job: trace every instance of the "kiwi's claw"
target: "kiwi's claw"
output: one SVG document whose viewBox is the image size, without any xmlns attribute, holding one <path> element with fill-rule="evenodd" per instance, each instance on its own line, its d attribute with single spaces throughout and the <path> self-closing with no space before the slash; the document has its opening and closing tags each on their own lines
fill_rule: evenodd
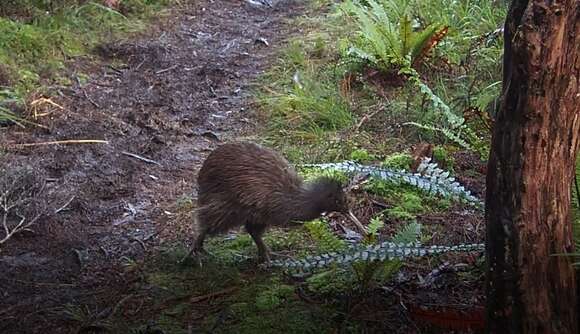
<svg viewBox="0 0 580 334">
<path fill-rule="evenodd" d="M 199 267 L 202 267 L 202 258 L 208 257 L 209 256 L 213 256 L 213 254 L 209 252 L 204 249 L 197 249 L 193 248 L 191 251 L 180 260 L 178 262 L 180 265 L 184 263 L 188 258 L 192 258 L 192 259 L 197 261 Z"/>
</svg>

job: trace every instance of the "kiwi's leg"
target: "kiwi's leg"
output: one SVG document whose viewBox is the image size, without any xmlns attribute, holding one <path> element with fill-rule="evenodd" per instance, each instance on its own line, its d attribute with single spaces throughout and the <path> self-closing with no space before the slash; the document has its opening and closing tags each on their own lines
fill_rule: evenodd
<svg viewBox="0 0 580 334">
<path fill-rule="evenodd" d="M 206 229 L 202 229 L 197 237 L 195 241 L 191 253 L 190 251 L 190 255 L 194 253 L 204 253 L 205 251 L 203 247 L 204 242 L 208 232 Z"/>
<path fill-rule="evenodd" d="M 204 242 L 206 237 L 207 237 L 208 233 L 207 229 L 203 228 L 202 228 L 199 233 L 190 252 L 180 260 L 180 263 L 182 263 L 188 258 L 193 256 L 206 255 L 207 253 L 203 247 Z"/>
<path fill-rule="evenodd" d="M 247 223 L 245 226 L 247 231 L 253 239 L 258 249 L 259 262 L 270 262 L 270 250 L 264 242 L 262 237 L 266 229 L 266 225 L 259 224 L 255 224 Z"/>
</svg>

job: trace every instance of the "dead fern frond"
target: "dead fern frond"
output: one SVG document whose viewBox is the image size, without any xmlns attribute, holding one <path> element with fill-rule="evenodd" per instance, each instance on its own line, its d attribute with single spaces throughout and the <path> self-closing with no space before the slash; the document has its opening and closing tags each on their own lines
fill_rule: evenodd
<svg viewBox="0 0 580 334">
<path fill-rule="evenodd" d="M 416 66 L 420 65 L 422 62 L 441 41 L 444 37 L 448 34 L 449 26 L 443 26 L 429 35 L 424 35 L 429 39 L 424 43 L 417 43 L 417 45 L 421 45 L 423 46 L 421 50 L 415 58 L 414 56 L 412 67 L 416 68 Z M 429 28 L 424 30 L 427 32 L 430 32 Z"/>
</svg>

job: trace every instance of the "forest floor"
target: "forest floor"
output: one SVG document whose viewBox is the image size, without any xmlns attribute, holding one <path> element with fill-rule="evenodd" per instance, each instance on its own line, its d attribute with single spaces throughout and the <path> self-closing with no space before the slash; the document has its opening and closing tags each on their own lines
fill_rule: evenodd
<svg viewBox="0 0 580 334">
<path fill-rule="evenodd" d="M 41 121 L 49 128 L 1 132 L 3 143 L 25 143 L 75 139 L 106 139 L 108 144 L 51 145 L 9 150 L 2 158 L 4 166 L 14 170 L 32 168 L 49 181 L 45 194 L 55 210 L 71 200 L 65 209 L 41 222 L 34 228 L 34 235 L 18 235 L 3 248 L 0 260 L 0 331 L 4 333 L 64 333 L 67 326 L 53 309 L 68 303 L 101 305 L 120 300 L 130 289 L 132 282 L 122 272 L 122 258 L 139 258 L 170 237 L 186 241 L 194 235 L 190 226 L 183 226 L 182 231 L 170 230 L 164 223 L 171 214 L 166 208 L 173 205 L 180 196 L 194 194 L 196 172 L 207 153 L 220 142 L 239 135 L 254 126 L 248 98 L 251 83 L 268 65 L 278 44 L 291 33 L 286 21 L 303 10 L 290 2 L 273 8 L 257 8 L 243 1 L 202 1 L 173 11 L 173 16 L 161 18 L 153 28 L 140 38 L 110 43 L 95 50 L 102 58 L 97 63 L 79 59 L 69 62 L 67 69 L 73 79 L 77 70 L 91 75 L 86 83 L 60 90 L 53 101 L 64 108 L 55 110 Z M 150 164 L 122 152 L 137 154 L 155 161 Z M 270 46 L 260 42 L 260 38 L 266 40 Z"/>
<path fill-rule="evenodd" d="M 66 71 L 75 84 L 69 87 L 57 86 L 51 88 L 50 102 L 38 105 L 38 122 L 46 128 L 11 128 L 0 133 L 0 142 L 7 143 L 0 167 L 14 171 L 30 170 L 47 183 L 41 196 L 51 212 L 29 231 L 16 235 L 0 248 L 0 333 L 66 333 L 115 332 L 168 333 L 196 333 L 200 331 L 243 333 L 290 332 L 427 332 L 408 311 L 416 305 L 438 302 L 473 309 L 474 322 L 480 321 L 483 302 L 481 267 L 462 274 L 462 267 L 476 265 L 469 257 L 451 257 L 443 270 L 448 277 L 417 292 L 419 283 L 408 283 L 418 275 L 428 276 L 436 266 L 427 261 L 407 265 L 396 282 L 378 292 L 341 300 L 331 311 L 323 298 L 315 300 L 284 277 L 273 277 L 250 262 L 241 265 L 209 264 L 201 271 L 176 265 L 195 235 L 189 209 L 196 190 L 196 173 L 205 156 L 222 141 L 254 137 L 261 128 L 251 99 L 256 81 L 275 60 L 286 39 L 301 33 L 291 20 L 305 13 L 307 7 L 292 1 L 274 1 L 274 7 L 253 5 L 249 2 L 200 0 L 191 5 L 181 5 L 157 20 L 147 32 L 126 40 L 112 41 L 95 49 L 96 58 L 77 57 L 68 61 Z M 482 241 L 482 217 L 456 206 L 444 216 L 425 215 L 421 221 L 439 226 L 440 232 L 434 240 Z M 105 140 L 109 143 L 43 145 L 24 147 L 15 144 L 80 139 Z M 457 172 L 471 175 L 482 166 L 471 158 L 457 156 Z M 301 242 L 300 236 L 284 237 L 273 231 L 269 242 L 281 242 L 280 249 Z M 227 245 L 235 253 L 237 247 L 254 248 L 245 236 Z M 483 173 L 469 178 L 476 193 L 482 194 Z M 465 228 L 452 227 L 455 221 L 473 226 L 467 237 Z M 80 72 L 90 75 L 86 81 L 77 80 Z"/>
</svg>

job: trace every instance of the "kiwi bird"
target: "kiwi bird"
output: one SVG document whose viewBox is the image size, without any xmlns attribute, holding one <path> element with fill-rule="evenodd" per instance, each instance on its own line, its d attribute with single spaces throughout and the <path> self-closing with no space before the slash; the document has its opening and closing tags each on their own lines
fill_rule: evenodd
<svg viewBox="0 0 580 334">
<path fill-rule="evenodd" d="M 263 234 L 269 226 L 288 226 L 293 222 L 303 222 L 318 218 L 325 212 L 349 212 L 345 192 L 340 181 L 327 177 L 320 177 L 310 182 L 304 182 L 283 156 L 271 149 L 249 142 L 234 142 L 221 145 L 212 152 L 203 163 L 198 176 L 198 206 L 196 210 L 196 217 L 199 233 L 190 254 L 204 252 L 203 244 L 206 237 L 226 232 L 231 229 L 243 225 L 257 246 L 259 262 L 270 261 L 270 252 L 263 240 Z"/>
</svg>

